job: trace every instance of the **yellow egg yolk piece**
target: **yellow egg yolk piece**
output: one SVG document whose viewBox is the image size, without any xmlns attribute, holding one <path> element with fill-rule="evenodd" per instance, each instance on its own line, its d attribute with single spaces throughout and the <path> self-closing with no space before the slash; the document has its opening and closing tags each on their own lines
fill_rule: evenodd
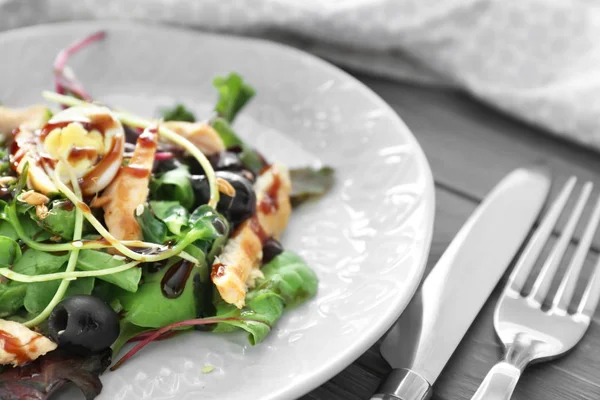
<svg viewBox="0 0 600 400">
<path fill-rule="evenodd" d="M 73 122 L 62 128 L 57 128 L 51 131 L 45 138 L 43 143 L 44 151 L 52 158 L 58 160 L 66 160 L 74 170 L 77 177 L 81 178 L 96 164 L 100 157 L 104 156 L 109 149 L 106 145 L 104 136 L 98 130 L 87 131 L 81 123 Z"/>
</svg>

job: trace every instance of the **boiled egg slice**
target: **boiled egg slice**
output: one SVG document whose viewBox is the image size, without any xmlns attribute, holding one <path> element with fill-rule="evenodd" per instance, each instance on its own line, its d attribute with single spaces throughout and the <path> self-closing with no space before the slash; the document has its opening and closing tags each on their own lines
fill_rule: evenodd
<svg viewBox="0 0 600 400">
<path fill-rule="evenodd" d="M 79 182 L 83 195 L 93 195 L 107 187 L 117 174 L 122 163 L 124 146 L 124 130 L 121 124 L 108 108 L 95 106 L 84 106 L 82 107 L 72 107 L 54 115 L 40 131 L 36 138 L 38 157 L 44 170 L 53 172 L 60 160 L 63 167 L 58 172 L 59 179 L 66 184 L 70 184 L 70 173 L 74 173 Z M 34 185 L 45 180 L 34 176 L 30 181 Z M 34 187 L 42 192 L 46 192 L 48 187 Z M 35 168 L 33 172 L 40 172 Z"/>
</svg>

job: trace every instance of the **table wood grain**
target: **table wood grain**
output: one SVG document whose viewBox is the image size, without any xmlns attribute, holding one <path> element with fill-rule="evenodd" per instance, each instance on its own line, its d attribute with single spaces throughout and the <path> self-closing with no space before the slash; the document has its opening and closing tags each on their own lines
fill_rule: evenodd
<svg viewBox="0 0 600 400">
<path fill-rule="evenodd" d="M 551 192 L 555 193 L 569 176 L 576 175 L 582 180 L 591 180 L 600 188 L 600 154 L 575 144 L 569 143 L 537 128 L 525 125 L 480 103 L 462 92 L 419 87 L 361 75 L 356 76 L 369 86 L 393 107 L 410 128 L 423 148 L 431 166 L 436 184 L 436 217 L 432 245 L 427 267 L 429 271 L 437 261 L 461 226 L 489 190 L 505 175 L 516 168 L 531 165 L 543 165 L 549 169 L 556 184 Z M 600 400 L 600 311 L 597 312 L 587 334 L 576 348 L 561 359 L 532 366 L 526 370 L 515 391 L 513 400 Z M 505 276 L 481 311 L 434 386 L 434 400 L 457 400 L 470 399 L 488 371 L 501 355 L 501 347 L 495 336 L 492 320 L 494 307 L 506 278 Z M 305 396 L 301 400 L 367 400 L 390 369 L 379 353 L 379 342 L 348 367 L 326 383 Z M 600 234 L 597 234 L 584 271 L 584 281 L 588 279 L 600 253 Z M 569 250 L 573 250 L 581 230 L 578 230 Z M 560 221 L 554 235 L 559 235 L 564 221 Z M 583 285 L 579 286 L 576 300 L 581 294 Z"/>
</svg>

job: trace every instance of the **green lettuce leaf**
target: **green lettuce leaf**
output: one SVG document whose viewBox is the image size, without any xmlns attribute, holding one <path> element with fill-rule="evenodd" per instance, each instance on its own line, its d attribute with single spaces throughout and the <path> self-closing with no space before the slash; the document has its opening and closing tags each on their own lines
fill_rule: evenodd
<svg viewBox="0 0 600 400">
<path fill-rule="evenodd" d="M 244 82 L 240 75 L 231 72 L 227 77 L 216 77 L 213 81 L 213 86 L 219 91 L 219 98 L 215 108 L 218 115 L 226 119 L 227 121 L 232 122 L 237 114 L 251 98 L 255 95 L 255 91 L 251 86 Z"/>
<path fill-rule="evenodd" d="M 278 294 L 284 299 L 286 307 L 293 307 L 311 298 L 316 294 L 318 286 L 318 280 L 315 273 L 309 268 L 301 257 L 294 253 L 289 251 L 285 251 L 277 256 L 271 261 L 262 267 L 264 278 L 257 279 L 254 291 L 268 290 Z"/>
<path fill-rule="evenodd" d="M 182 104 L 178 104 L 173 107 L 161 109 L 160 112 L 162 116 L 164 121 L 176 121 L 195 122 L 196 120 L 195 115 Z"/>
<path fill-rule="evenodd" d="M 185 166 L 181 166 L 166 172 L 157 178 L 152 179 L 150 186 L 152 200 L 174 200 L 179 202 L 184 208 L 188 209 L 192 207 L 194 203 L 195 197 L 191 183 L 189 169 Z"/>
<path fill-rule="evenodd" d="M 189 216 L 187 209 L 182 206 L 178 201 L 150 201 L 150 208 L 156 217 L 165 223 L 170 232 L 176 235 L 180 235 L 183 228 L 187 225 Z"/>
<path fill-rule="evenodd" d="M 323 167 L 318 169 L 308 168 L 294 169 L 290 170 L 290 175 L 292 184 L 291 201 L 295 206 L 308 199 L 321 196 L 327 192 L 333 185 L 334 181 L 334 170 L 329 167 Z"/>
<path fill-rule="evenodd" d="M 247 293 L 246 306 L 240 310 L 234 306 L 226 303 L 218 297 L 215 305 L 217 310 L 217 317 L 235 317 L 243 320 L 230 321 L 219 323 L 214 331 L 220 332 L 229 331 L 235 328 L 245 329 L 249 334 L 249 340 L 252 345 L 259 343 L 266 337 L 283 312 L 284 308 L 294 307 L 315 295 L 318 285 L 318 280 L 315 274 L 298 255 L 288 251 L 285 251 L 261 268 L 265 278 L 257 279 L 255 288 Z"/>
<path fill-rule="evenodd" d="M 166 241 L 167 233 L 167 226 L 154 215 L 147 206 L 144 206 L 143 212 L 139 215 L 136 212 L 135 218 L 141 230 L 144 241 L 160 244 L 162 244 Z"/>
<path fill-rule="evenodd" d="M 227 120 L 223 118 L 215 118 L 212 122 L 212 126 L 224 142 L 226 148 L 229 148 L 233 146 L 240 146 L 242 150 L 240 158 L 245 167 L 254 173 L 257 174 L 264 168 L 265 164 L 259 154 L 239 138 Z"/>
</svg>

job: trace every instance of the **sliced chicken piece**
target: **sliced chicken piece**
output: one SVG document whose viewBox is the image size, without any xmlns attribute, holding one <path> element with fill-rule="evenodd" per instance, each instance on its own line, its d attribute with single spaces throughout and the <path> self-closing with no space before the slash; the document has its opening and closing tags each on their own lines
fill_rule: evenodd
<svg viewBox="0 0 600 400">
<path fill-rule="evenodd" d="M 37 143 L 33 127 L 28 123 L 20 125 L 18 132 L 16 132 L 13 138 L 14 142 L 12 148 L 16 150 L 10 156 L 10 160 L 13 167 L 20 176 L 27 164 L 28 168 L 27 184 L 29 188 L 34 188 L 46 195 L 58 192 L 56 187 L 41 165 L 39 156 L 37 158 Z"/>
<path fill-rule="evenodd" d="M 117 176 L 104 192 L 102 198 L 107 200 L 103 207 L 105 213 L 104 219 L 110 233 L 120 240 L 139 240 L 143 239 L 141 230 L 134 216 L 137 208 L 146 203 L 149 192 L 149 183 L 158 141 L 157 129 L 155 126 L 146 129 L 137 140 L 133 155 L 128 165 L 121 167 Z"/>
<path fill-rule="evenodd" d="M 257 197 L 257 208 L 255 216 L 247 220 L 238 227 L 213 263 L 211 277 L 221 296 L 227 302 L 241 308 L 245 305 L 245 298 L 248 288 L 254 286 L 254 281 L 263 275 L 260 269 L 262 257 L 262 248 L 265 241 L 271 237 L 278 238 L 287 225 L 291 210 L 291 206 L 289 197 L 291 190 L 291 181 L 287 168 L 280 164 L 274 164 L 259 176 L 254 186 Z"/>
<path fill-rule="evenodd" d="M 21 324 L 16 322 L 0 319 L 0 365 L 7 365 L 11 364 L 16 367 L 32 361 L 45 354 L 56 349 L 57 345 L 47 338 L 33 331 Z"/>
<path fill-rule="evenodd" d="M 191 142 L 206 155 L 209 155 L 220 152 L 225 150 L 225 146 L 219 134 L 208 124 L 204 122 L 198 122 L 194 123 L 179 121 L 169 121 L 164 123 L 165 127 L 186 138 Z"/>
<path fill-rule="evenodd" d="M 36 105 L 25 109 L 12 109 L 0 106 L 0 135 L 9 135 L 17 128 L 24 124 L 30 129 L 33 130 L 40 128 L 46 121 L 48 117 L 48 110 L 46 106 L 42 105 Z"/>
<path fill-rule="evenodd" d="M 4 141 L 13 140 L 17 144 L 12 147 L 17 149 L 15 154 L 11 154 L 11 162 L 17 173 L 21 174 L 24 166 L 28 164 L 28 187 L 33 188 L 38 188 L 42 193 L 47 194 L 57 192 L 56 188 L 41 166 L 38 158 L 34 157 L 36 146 L 35 135 L 34 131 L 43 127 L 49 116 L 47 107 L 42 105 L 37 105 L 26 109 L 12 109 L 0 106 L 0 141 Z M 13 137 L 10 136 L 14 133 Z"/>
</svg>

